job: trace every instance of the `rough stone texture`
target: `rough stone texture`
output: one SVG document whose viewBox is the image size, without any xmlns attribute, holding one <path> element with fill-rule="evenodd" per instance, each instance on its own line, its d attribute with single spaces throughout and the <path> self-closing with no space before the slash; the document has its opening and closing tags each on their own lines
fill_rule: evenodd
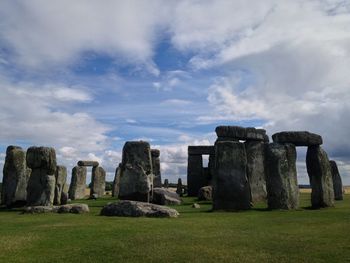
<svg viewBox="0 0 350 263">
<path fill-rule="evenodd" d="M 273 135 L 272 136 L 273 142 L 278 143 L 291 143 L 295 145 L 296 146 L 306 146 L 321 145 L 323 142 L 322 138 L 320 135 L 312 133 L 305 131 L 286 131 L 284 132 L 280 132 Z"/>
<path fill-rule="evenodd" d="M 266 146 L 265 166 L 266 176 L 266 181 L 268 204 L 269 209 L 284 209 L 288 210 L 293 209 L 297 209 L 299 204 L 299 190 L 297 181 L 296 160 L 296 147 L 292 144 L 285 144 L 271 143 Z"/>
<path fill-rule="evenodd" d="M 215 154 L 215 147 L 213 146 L 188 146 L 188 154 L 191 155 L 206 155 Z"/>
<path fill-rule="evenodd" d="M 180 178 L 178 178 L 178 180 L 176 192 L 179 196 L 183 196 L 183 190 L 182 179 Z"/>
<path fill-rule="evenodd" d="M 64 192 L 64 190 L 61 194 L 60 204 L 63 205 L 67 204 L 68 202 L 68 192 Z"/>
<path fill-rule="evenodd" d="M 217 142 L 215 154 L 216 158 L 216 170 L 213 179 L 213 210 L 226 210 L 230 211 L 250 209 L 250 188 L 246 172 L 247 168 L 247 159 L 244 144 L 242 143 L 230 141 L 224 142 Z"/>
<path fill-rule="evenodd" d="M 245 145 L 247 157 L 247 174 L 250 185 L 251 193 L 251 200 L 253 203 L 261 201 L 266 201 L 267 195 L 266 186 L 265 169 L 264 165 L 265 161 L 265 149 L 266 143 L 259 141 L 245 141 Z"/>
<path fill-rule="evenodd" d="M 212 186 L 204 186 L 206 187 L 201 187 L 198 193 L 198 200 L 201 201 L 212 201 Z"/>
<path fill-rule="evenodd" d="M 102 167 L 98 166 L 99 167 L 93 167 L 92 170 L 92 179 L 90 192 L 90 196 L 94 195 L 94 194 L 98 196 L 96 197 L 102 197 L 105 193 L 105 183 L 106 173 L 104 169 Z"/>
<path fill-rule="evenodd" d="M 127 200 L 123 200 L 121 201 L 109 204 L 101 210 L 101 215 L 108 216 L 115 216 L 138 217 L 145 216 L 148 217 L 178 217 L 179 213 L 174 209 L 164 206 L 142 202 L 131 201 Z"/>
<path fill-rule="evenodd" d="M 57 164 L 56 163 L 56 156 L 54 148 L 44 147 L 30 147 L 27 151 L 26 159 L 28 167 L 32 169 L 30 177 L 28 181 L 27 190 L 27 206 L 48 206 L 53 205 L 55 190 L 56 181 L 55 174 Z"/>
<path fill-rule="evenodd" d="M 77 165 L 80 166 L 90 166 L 95 167 L 99 166 L 99 162 L 95 161 L 87 161 L 82 160 L 78 161 Z"/>
<path fill-rule="evenodd" d="M 88 213 L 89 209 L 88 205 L 84 204 L 79 204 L 74 204 L 65 205 L 57 206 L 30 206 L 26 207 L 23 209 L 23 213 L 29 213 L 33 214 L 40 213 L 47 213 L 51 212 L 56 213 L 73 213 L 77 214 Z"/>
<path fill-rule="evenodd" d="M 72 170 L 71 184 L 70 185 L 68 193 L 69 193 L 69 197 L 71 200 L 82 199 L 85 197 L 86 181 L 87 169 L 88 168 L 79 166 L 75 166 Z"/>
<path fill-rule="evenodd" d="M 121 169 L 121 165 L 120 163 L 116 169 L 115 174 L 115 175 L 113 183 L 112 193 L 112 197 L 118 197 L 119 193 L 120 177 Z"/>
<path fill-rule="evenodd" d="M 58 165 L 56 168 L 55 178 L 56 178 L 55 192 L 54 199 L 54 205 L 60 205 L 61 203 L 61 199 L 66 182 L 67 174 L 67 168 L 64 166 Z"/>
<path fill-rule="evenodd" d="M 165 179 L 164 182 L 164 188 L 168 188 L 169 187 L 169 183 L 168 179 Z"/>
<path fill-rule="evenodd" d="M 331 160 L 330 159 L 331 173 L 332 171 L 333 188 L 334 192 L 335 200 L 343 200 L 343 188 L 342 181 L 341 177 L 339 173 L 338 167 L 335 161 Z"/>
<path fill-rule="evenodd" d="M 307 171 L 310 179 L 311 189 L 312 187 L 311 199 L 312 207 L 314 208 L 329 207 L 334 205 L 334 194 L 332 176 L 331 168 L 328 157 L 325 151 L 319 146 L 309 146 L 307 151 L 306 160 Z"/>
<path fill-rule="evenodd" d="M 126 142 L 123 148 L 123 152 L 121 170 L 120 178 L 119 199 L 140 201 L 149 202 L 152 195 L 151 191 L 153 187 L 153 175 L 151 154 L 150 147 L 149 143 L 144 141 L 130 141 Z"/>
<path fill-rule="evenodd" d="M 214 154 L 210 154 L 209 156 L 208 165 L 208 170 L 209 176 L 208 181 L 208 185 L 212 185 L 212 179 L 215 172 L 215 152 Z"/>
<path fill-rule="evenodd" d="M 203 160 L 202 155 L 189 155 L 188 157 L 187 178 L 188 192 L 188 196 L 197 196 L 199 189 L 204 186 L 207 185 L 207 181 L 203 174 Z"/>
<path fill-rule="evenodd" d="M 152 203 L 154 203 L 160 205 L 177 205 L 181 204 L 181 200 L 180 196 L 176 193 L 164 188 L 154 188 L 153 194 L 153 198 Z"/>
<path fill-rule="evenodd" d="M 3 179 L 1 195 L 1 203 L 9 207 L 12 206 L 23 205 L 26 203 L 27 189 L 27 185 L 29 178 L 31 170 L 27 168 L 26 161 L 26 154 L 24 150 L 20 147 L 14 146 L 8 146 L 6 152 L 6 156 L 4 165 L 3 170 Z"/>
<path fill-rule="evenodd" d="M 153 186 L 154 188 L 163 186 L 162 185 L 161 175 L 160 164 L 160 151 L 157 149 L 151 149 L 152 164 L 154 177 L 153 182 Z"/>
<path fill-rule="evenodd" d="M 252 127 L 245 128 L 240 126 L 218 126 L 215 131 L 218 137 L 217 142 L 222 141 L 229 141 L 248 140 L 252 140 L 265 141 L 269 139 L 266 135 L 266 131 L 262 129 L 256 129 Z"/>
</svg>

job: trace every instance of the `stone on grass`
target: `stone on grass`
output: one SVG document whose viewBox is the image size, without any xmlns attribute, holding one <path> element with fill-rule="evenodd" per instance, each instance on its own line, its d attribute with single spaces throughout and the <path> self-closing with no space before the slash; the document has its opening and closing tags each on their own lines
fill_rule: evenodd
<svg viewBox="0 0 350 263">
<path fill-rule="evenodd" d="M 178 217 L 179 213 L 174 209 L 164 206 L 142 202 L 133 201 L 127 200 L 122 200 L 118 202 L 111 203 L 105 206 L 101 211 L 101 215 L 108 216 L 112 216 L 135 217 L 143 217 L 141 216 L 150 217 Z"/>
<path fill-rule="evenodd" d="M 115 174 L 115 175 L 113 183 L 112 192 L 112 197 L 118 197 L 119 193 L 120 177 L 121 169 L 121 165 L 120 163 L 116 169 Z"/>
<path fill-rule="evenodd" d="M 92 179 L 91 184 L 90 195 L 97 195 L 97 197 L 101 197 L 104 196 L 105 192 L 105 183 L 106 173 L 104 169 L 102 167 L 98 166 L 92 168 Z"/>
<path fill-rule="evenodd" d="M 85 167 L 79 166 L 75 166 L 72 170 L 71 185 L 70 183 L 69 192 L 69 199 L 74 200 L 79 199 L 83 199 L 85 196 L 86 182 L 87 168 Z"/>
<path fill-rule="evenodd" d="M 205 187 L 201 187 L 198 192 L 198 200 L 201 201 L 212 201 L 212 186 L 203 186 Z"/>
<path fill-rule="evenodd" d="M 65 166 L 59 165 L 56 168 L 56 172 L 55 176 L 56 180 L 55 191 L 54 201 L 54 205 L 60 205 L 61 203 L 62 195 L 64 195 L 64 191 L 63 193 L 66 183 L 67 173 L 67 169 Z"/>
<path fill-rule="evenodd" d="M 60 206 L 57 210 L 57 213 L 71 213 L 78 214 L 87 213 L 90 211 L 88 205 L 86 204 L 80 204 L 77 203 L 73 204 L 68 204 Z"/>
<path fill-rule="evenodd" d="M 200 207 L 201 206 L 197 203 L 193 203 L 192 205 L 192 209 L 193 208 L 199 209 Z"/>
<path fill-rule="evenodd" d="M 153 195 L 152 203 L 160 205 L 177 205 L 181 204 L 181 199 L 179 195 L 175 192 L 172 191 L 165 188 L 154 188 Z"/>
<path fill-rule="evenodd" d="M 330 161 L 331 168 L 332 174 L 333 185 L 335 200 L 343 200 L 343 189 L 341 176 L 340 176 L 337 164 L 335 161 L 331 160 Z"/>
</svg>

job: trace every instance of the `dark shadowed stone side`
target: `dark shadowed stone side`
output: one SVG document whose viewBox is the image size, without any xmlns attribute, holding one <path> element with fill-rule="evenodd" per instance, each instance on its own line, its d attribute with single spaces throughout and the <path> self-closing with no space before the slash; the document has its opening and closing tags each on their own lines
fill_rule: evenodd
<svg viewBox="0 0 350 263">
<path fill-rule="evenodd" d="M 226 141 L 247 140 L 252 140 L 265 141 L 269 138 L 267 137 L 266 136 L 266 131 L 263 129 L 256 129 L 252 127 L 244 128 L 246 127 L 236 126 L 218 126 L 215 131 L 218 137 L 217 142 L 222 141 Z"/>
<path fill-rule="evenodd" d="M 149 202 L 152 195 L 153 181 L 153 176 L 152 161 L 150 145 L 148 142 L 142 141 L 130 141 L 125 143 L 123 150 L 122 162 L 120 178 L 119 199 L 128 200 L 133 200 L 138 201 Z"/>
<path fill-rule="evenodd" d="M 151 149 L 152 163 L 154 177 L 153 182 L 153 187 L 161 187 L 162 185 L 161 175 L 160 164 L 160 151 L 157 149 Z"/>
<path fill-rule="evenodd" d="M 56 179 L 55 192 L 54 201 L 54 205 L 60 205 L 61 203 L 61 197 L 66 183 L 67 173 L 67 169 L 65 166 L 59 165 L 56 168 L 56 173 L 55 175 Z"/>
<path fill-rule="evenodd" d="M 134 217 L 143 217 L 141 216 L 150 217 L 178 217 L 179 213 L 174 209 L 164 206 L 149 203 L 132 201 L 127 200 L 123 200 L 118 202 L 108 204 L 102 209 L 100 214 L 106 216 L 111 216 Z"/>
<path fill-rule="evenodd" d="M 99 167 L 93 167 L 92 170 L 92 179 L 91 183 L 90 196 L 96 195 L 94 196 L 100 197 L 104 196 L 105 192 L 105 183 L 106 173 L 104 169 L 102 167 L 98 166 Z"/>
<path fill-rule="evenodd" d="M 121 165 L 120 163 L 116 169 L 115 174 L 115 175 L 113 183 L 112 194 L 113 197 L 118 197 L 119 193 L 120 176 L 121 168 L 120 169 Z"/>
<path fill-rule="evenodd" d="M 176 193 L 164 188 L 154 188 L 152 203 L 154 203 L 160 205 L 179 205 L 181 204 L 181 200 L 180 196 Z"/>
<path fill-rule="evenodd" d="M 266 187 L 265 170 L 265 149 L 266 145 L 265 142 L 257 141 L 247 141 L 245 143 L 247 158 L 247 174 L 250 185 L 252 202 L 255 203 L 261 201 L 266 201 L 267 195 Z"/>
<path fill-rule="evenodd" d="M 26 201 L 27 191 L 27 185 L 29 178 L 31 170 L 27 168 L 26 161 L 26 153 L 21 147 L 15 146 L 8 146 L 6 152 L 6 156 L 4 165 L 3 170 L 3 179 L 1 197 L 1 203 L 9 207 L 19 205 L 17 206 L 25 205 Z"/>
<path fill-rule="evenodd" d="M 343 188 L 341 176 L 340 176 L 337 164 L 335 161 L 331 160 L 330 159 L 330 163 L 332 175 L 333 185 L 335 200 L 343 200 Z"/>
<path fill-rule="evenodd" d="M 198 191 L 201 187 L 206 185 L 206 179 L 203 174 L 203 160 L 202 155 L 189 155 L 188 158 L 187 175 L 188 195 L 189 196 L 197 196 L 198 192 Z"/>
<path fill-rule="evenodd" d="M 217 142 L 215 147 L 216 165 L 216 170 L 213 179 L 213 209 L 216 210 L 228 210 L 226 211 L 245 210 L 250 209 L 251 206 L 250 201 L 250 188 L 247 176 L 247 161 L 245 148 L 243 143 L 237 142 L 228 141 L 224 142 Z"/>
<path fill-rule="evenodd" d="M 183 190 L 182 179 L 180 178 L 178 178 L 178 180 L 176 192 L 179 196 L 183 196 Z"/>
<path fill-rule="evenodd" d="M 55 176 L 56 168 L 56 156 L 54 148 L 46 147 L 30 147 L 27 152 L 26 158 L 28 167 L 32 169 L 27 188 L 27 206 L 48 206 L 53 205 L 55 190 L 56 180 Z"/>
<path fill-rule="evenodd" d="M 323 142 L 322 138 L 320 135 L 312 133 L 305 131 L 286 131 L 284 132 L 280 132 L 273 135 L 272 136 L 273 142 L 278 143 L 291 143 L 295 145 L 296 146 L 306 146 L 321 145 Z"/>
<path fill-rule="evenodd" d="M 205 186 L 201 188 L 200 189 L 198 193 L 198 200 L 201 201 L 212 201 L 212 186 Z"/>
<path fill-rule="evenodd" d="M 164 188 L 168 188 L 169 186 L 169 181 L 170 180 L 166 179 L 164 181 Z"/>
<path fill-rule="evenodd" d="M 78 161 L 77 165 L 80 166 L 90 166 L 95 167 L 99 166 L 99 162 L 95 161 L 87 161 L 82 160 Z"/>
<path fill-rule="evenodd" d="M 306 159 L 307 171 L 310 179 L 310 183 L 312 188 L 311 198 L 312 208 L 330 207 L 334 205 L 334 195 L 332 175 L 331 168 L 328 157 L 325 151 L 319 146 L 309 146 L 307 152 Z"/>
<path fill-rule="evenodd" d="M 82 199 L 85 197 L 86 182 L 87 168 L 85 167 L 79 166 L 75 166 L 72 170 L 72 174 L 71 181 L 68 193 L 69 193 L 69 197 L 71 200 Z"/>
<path fill-rule="evenodd" d="M 268 205 L 269 209 L 297 209 L 299 204 L 299 192 L 297 180 L 296 161 L 296 149 L 294 145 L 290 144 L 283 144 L 271 143 L 266 146 L 265 164 Z"/>
</svg>

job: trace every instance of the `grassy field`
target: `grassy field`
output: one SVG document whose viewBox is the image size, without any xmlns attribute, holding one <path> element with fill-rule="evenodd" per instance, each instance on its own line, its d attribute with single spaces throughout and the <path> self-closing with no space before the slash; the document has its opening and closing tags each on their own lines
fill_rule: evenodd
<svg viewBox="0 0 350 263">
<path fill-rule="evenodd" d="M 23 215 L 16 211 L 0 211 L 0 262 L 74 262 L 78 263 L 93 262 L 350 262 L 350 195 L 346 195 L 345 200 L 336 202 L 336 207 L 318 210 L 311 210 L 307 208 L 309 204 L 309 194 L 301 194 L 301 209 L 297 211 L 266 211 L 262 203 L 254 210 L 236 213 L 210 212 L 211 203 L 201 203 L 201 209 L 190 208 L 194 198 L 185 198 L 185 203 L 175 208 L 181 213 L 179 218 L 171 219 L 103 217 L 98 215 L 102 206 L 113 199 L 108 198 L 95 201 L 83 201 L 89 204 L 91 212 L 85 215 L 63 214 L 51 214 Z"/>
</svg>

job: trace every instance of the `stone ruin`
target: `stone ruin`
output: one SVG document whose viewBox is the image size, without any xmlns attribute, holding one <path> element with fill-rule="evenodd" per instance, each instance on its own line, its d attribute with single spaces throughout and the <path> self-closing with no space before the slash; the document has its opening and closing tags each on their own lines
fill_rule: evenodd
<svg viewBox="0 0 350 263">
<path fill-rule="evenodd" d="M 153 182 L 153 184 L 154 188 L 163 186 L 162 185 L 161 177 L 160 164 L 160 151 L 157 149 L 151 149 L 152 164 L 154 177 Z"/>
<path fill-rule="evenodd" d="M 90 197 L 95 197 L 93 198 L 102 197 L 105 193 L 105 183 L 106 173 L 104 169 L 100 167 L 98 161 L 84 161 L 80 160 L 77 164 L 72 170 L 71 183 L 69 189 L 69 197 L 71 200 L 82 199 L 85 197 L 86 184 L 87 168 L 88 166 L 92 166 L 91 186 L 90 191 Z"/>
<path fill-rule="evenodd" d="M 214 146 L 188 146 L 188 172 L 187 176 L 189 196 L 197 196 L 199 189 L 212 184 L 213 192 L 213 210 L 243 210 L 250 209 L 253 204 L 259 201 L 267 200 L 269 209 L 297 209 L 299 204 L 299 192 L 296 168 L 296 146 L 308 146 L 306 164 L 312 190 L 311 203 L 313 208 L 333 206 L 335 197 L 341 200 L 342 196 L 342 188 L 341 179 L 335 163 L 329 161 L 326 153 L 321 147 L 322 137 L 314 133 L 296 131 L 275 133 L 272 137 L 274 143 L 270 143 L 265 130 L 235 126 L 220 126 L 216 128 L 217 139 Z M 206 173 L 202 163 L 202 154 L 209 154 L 209 173 Z"/>
</svg>

